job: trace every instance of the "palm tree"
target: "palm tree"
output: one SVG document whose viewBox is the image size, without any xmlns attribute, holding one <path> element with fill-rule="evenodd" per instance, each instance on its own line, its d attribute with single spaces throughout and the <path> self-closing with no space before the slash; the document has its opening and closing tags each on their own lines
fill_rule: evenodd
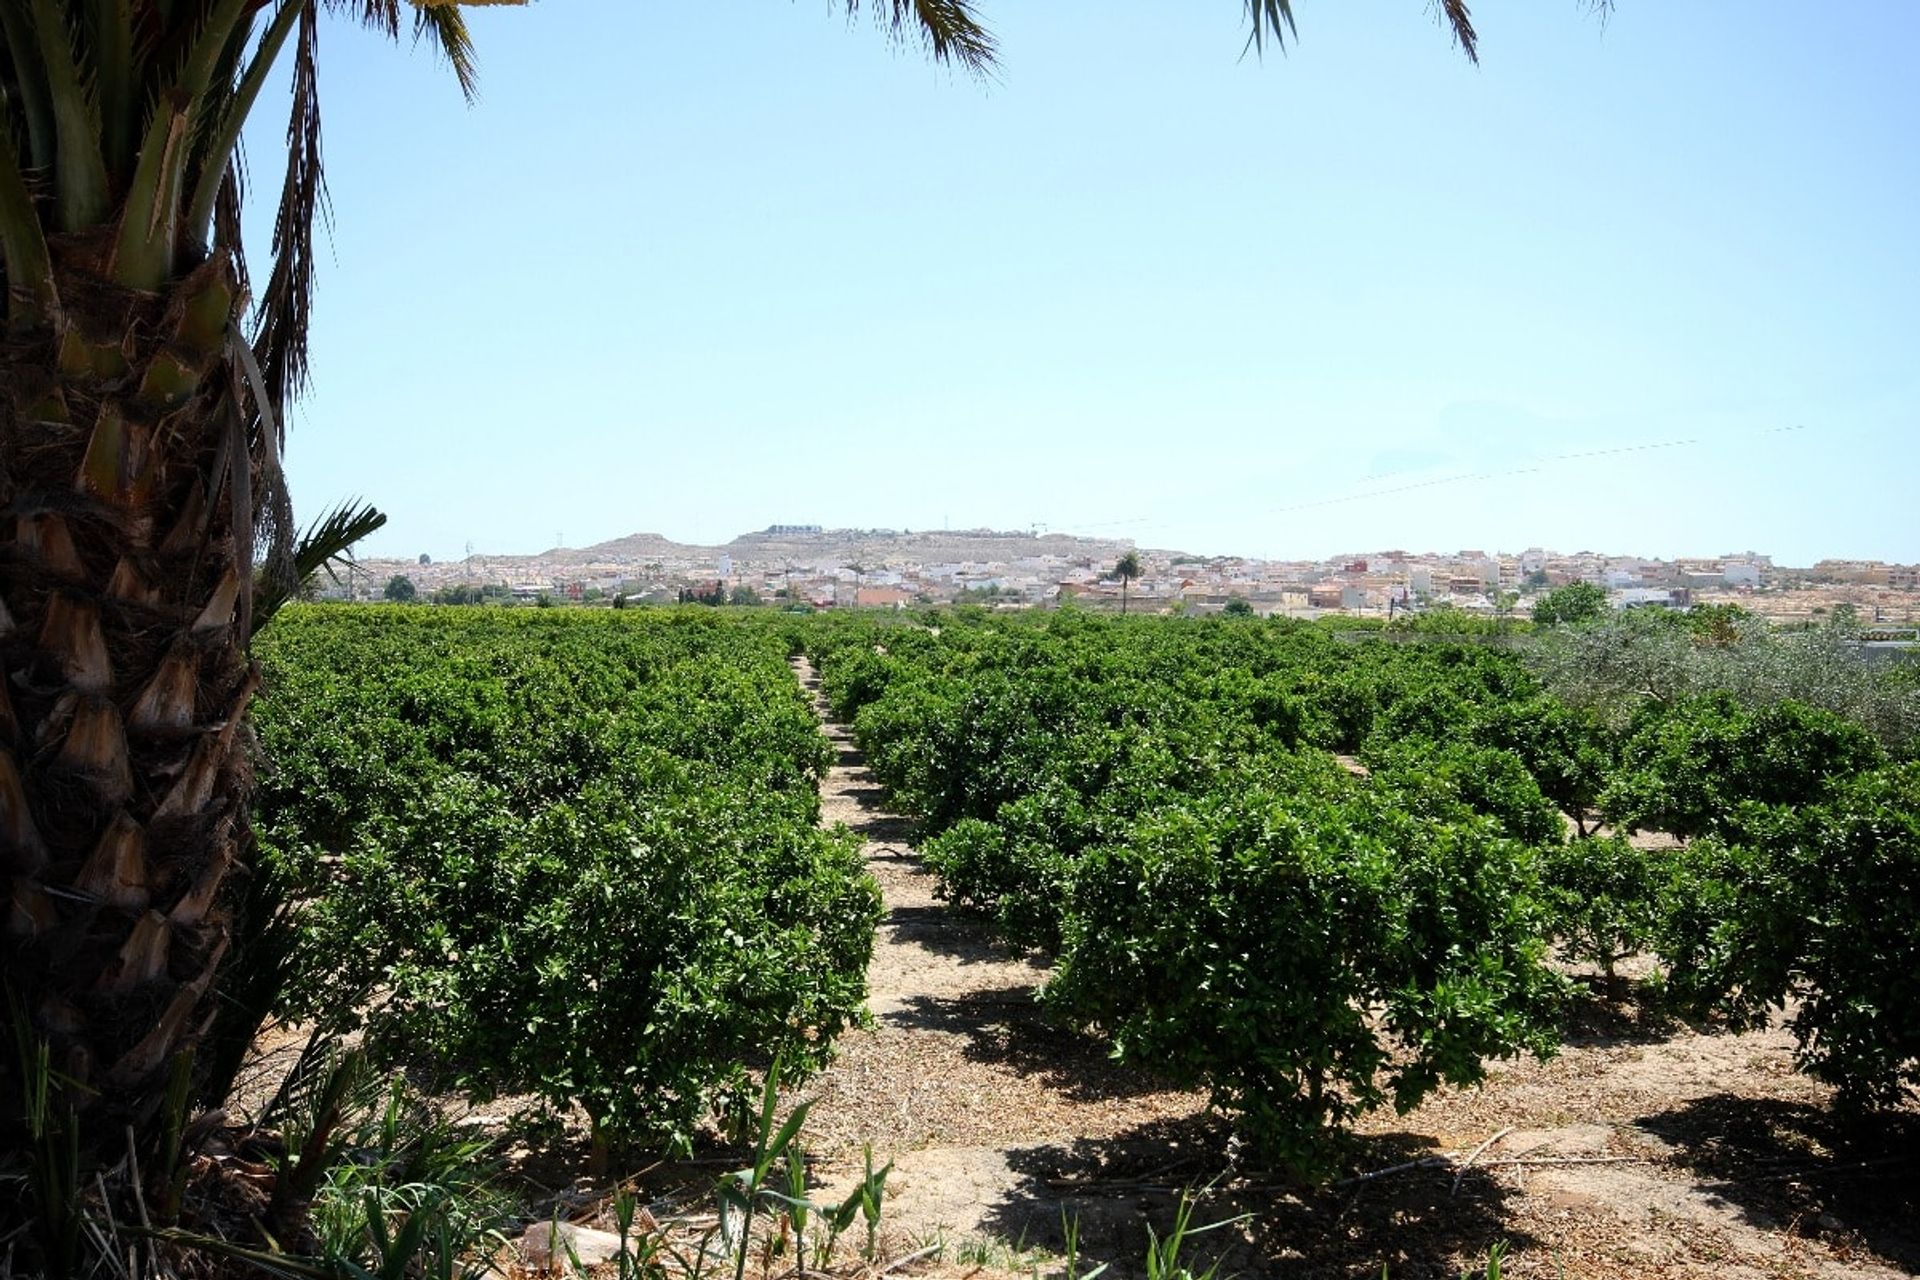
<svg viewBox="0 0 1920 1280">
<path fill-rule="evenodd" d="M 86 1156 L 122 1150 L 127 1125 L 148 1132 L 175 1077 L 215 1094 L 203 1045 L 217 1009 L 258 1009 L 258 994 L 234 995 L 235 958 L 253 934 L 239 889 L 251 860 L 246 712 L 258 678 L 247 644 L 273 602 L 289 594 L 302 568 L 279 458 L 287 406 L 307 383 L 314 219 L 324 200 L 316 49 L 323 16 L 353 18 L 397 37 L 405 15 L 472 90 L 473 55 L 458 3 L 519 3 L 511 0 L 6 0 L 0 3 L 0 641 L 0 874 L 7 888 L 0 957 L 20 1054 L 0 1050 L 0 1151 L 19 1150 L 25 1072 L 56 1080 Z M 239 140 L 273 68 L 290 56 L 292 105 L 270 264 L 256 281 L 242 256 Z M 872 0 L 872 11 L 897 39 L 917 35 L 934 59 L 981 72 L 993 63 L 994 43 L 965 0 Z M 1290 0 L 1243 0 L 1255 50 L 1293 36 Z M 1460 0 L 1441 7 L 1462 50 L 1474 57 L 1474 35 Z"/>
<path fill-rule="evenodd" d="M 170 1077 L 205 1079 L 191 1051 L 208 1029 L 226 964 L 248 937 L 230 880 L 250 860 L 246 710 L 258 678 L 247 648 L 256 626 L 298 585 L 298 540 L 278 460 L 285 409 L 306 378 L 313 220 L 322 198 L 315 58 L 321 14 L 336 9 L 397 35 L 400 0 L 7 0 L 0 8 L 0 268 L 4 273 L 4 339 L 0 350 L 0 786 L 0 873 L 8 878 L 3 965 L 14 1029 L 77 1115 L 79 1144 L 91 1155 L 151 1123 Z M 276 60 L 292 51 L 290 142 L 270 265 L 253 307 L 240 243 L 238 139 Z M 471 86 L 470 44 L 457 7 L 414 9 L 413 23 Z M 13 1149 L 21 1127 L 22 1055 L 0 1054 L 0 1149 Z M 367 523 L 350 514 L 327 532 L 346 536 Z"/>
<path fill-rule="evenodd" d="M 1142 568 L 1137 552 L 1129 551 L 1116 564 L 1114 574 L 1121 580 L 1123 592 L 1122 599 L 1122 614 L 1127 613 L 1128 589 L 1130 582 L 1141 576 Z"/>
</svg>

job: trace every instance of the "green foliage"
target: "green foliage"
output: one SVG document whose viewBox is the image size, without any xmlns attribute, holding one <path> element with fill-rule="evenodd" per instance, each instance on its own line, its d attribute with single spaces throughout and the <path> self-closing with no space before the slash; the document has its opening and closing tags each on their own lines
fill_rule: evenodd
<svg viewBox="0 0 1920 1280">
<path fill-rule="evenodd" d="M 512 598 L 511 590 L 502 584 L 451 584 L 435 590 L 430 598 L 435 605 L 476 605 L 488 603 L 509 603 Z"/>
<path fill-rule="evenodd" d="M 1895 933 L 1859 954 L 1782 929 L 1773 951 L 1761 934 L 1783 910 L 1818 919 L 1820 900 L 1847 901 L 1845 885 L 1796 872 L 1823 895 L 1793 905 L 1758 895 L 1802 829 L 1795 812 L 1829 813 L 1887 758 L 1860 722 L 1759 690 L 1791 684 L 1750 679 L 1739 694 L 1696 689 L 1711 672 L 1768 670 L 1769 656 L 1741 668 L 1731 657 L 1763 643 L 1738 614 L 1599 619 L 1551 631 L 1542 645 L 1599 637 L 1595 681 L 1640 682 L 1624 702 L 1566 700 L 1541 682 L 1542 667 L 1492 634 L 1328 628 L 1277 621 L 1128 619 L 1066 612 L 1043 619 L 949 612 L 888 624 L 824 618 L 804 638 L 838 714 L 851 718 L 872 768 L 922 828 L 923 848 L 948 897 L 987 916 L 1007 941 L 1051 951 L 1059 963 L 1045 997 L 1063 1016 L 1109 1038 L 1120 1057 L 1209 1090 L 1266 1156 L 1308 1173 L 1330 1168 L 1342 1126 L 1374 1107 L 1411 1104 L 1444 1082 L 1473 1081 L 1488 1057 L 1550 1049 L 1564 983 L 1541 964 L 1548 943 L 1607 968 L 1629 952 L 1657 952 L 1680 999 L 1749 1015 L 1785 990 L 1822 1018 L 1806 1062 L 1834 1078 L 1868 1071 L 1862 1008 L 1893 1009 L 1900 998 L 1878 956 L 1905 957 Z M 1596 805 L 1615 818 L 1706 837 L 1680 849 L 1643 853 L 1620 839 L 1566 841 L 1562 809 L 1584 830 Z M 1357 751 L 1371 772 L 1359 781 L 1335 766 L 1328 749 Z M 1873 884 L 1857 867 L 1834 874 Z"/>
<path fill-rule="evenodd" d="M 925 854 L 949 898 L 988 914 L 1006 940 L 1055 952 L 1060 964 L 1046 997 L 1063 1015 L 1108 1035 L 1122 1058 L 1206 1087 L 1269 1157 L 1310 1173 L 1326 1169 L 1337 1127 L 1388 1101 L 1408 1106 L 1442 1082 L 1477 1079 L 1483 1057 L 1549 1048 L 1560 984 L 1542 967 L 1544 915 L 1530 843 L 1559 841 L 1562 824 L 1517 753 L 1462 737 L 1505 697 L 1536 696 L 1531 680 L 1507 656 L 1455 647 L 1335 642 L 1326 631 L 1294 624 L 1108 619 L 1066 615 L 1046 620 L 941 618 L 936 627 L 824 627 L 810 642 L 830 698 L 853 722 L 871 767 L 923 826 Z M 1363 785 L 1309 743 L 1354 741 L 1374 729 L 1381 773 Z M 1383 1086 L 1375 1075 L 1392 1059 L 1398 1066 Z"/>
<path fill-rule="evenodd" d="M 418 591 L 411 579 L 404 575 L 397 574 L 389 579 L 382 594 L 387 601 L 397 603 L 411 603 L 418 598 Z"/>
<path fill-rule="evenodd" d="M 1544 628 L 1579 624 L 1599 618 L 1607 613 L 1609 605 L 1606 589 L 1595 584 L 1583 581 L 1571 583 L 1547 593 L 1534 604 L 1532 615 L 1536 624 Z"/>
<path fill-rule="evenodd" d="M 1148 1224 L 1148 1242 L 1144 1262 L 1145 1280 L 1216 1280 L 1224 1257 L 1217 1257 L 1203 1270 L 1195 1272 L 1188 1256 L 1188 1247 L 1193 1238 L 1221 1228 L 1238 1225 L 1249 1220 L 1253 1215 L 1244 1214 L 1197 1226 L 1192 1223 L 1197 1200 L 1191 1191 L 1183 1189 L 1176 1205 L 1174 1221 L 1164 1239 Z M 1068 1280 L 1076 1280 L 1073 1260 L 1070 1255 L 1068 1267 Z M 1097 1280 L 1098 1273 L 1105 1270 L 1104 1263 L 1101 1268 L 1078 1280 Z"/>
<path fill-rule="evenodd" d="M 1336 805 L 1254 788 L 1199 799 L 1144 819 L 1124 840 L 1086 854 L 1075 871 L 1061 965 L 1045 997 L 1070 1018 L 1105 1029 L 1122 1059 L 1207 1087 L 1264 1155 L 1306 1174 L 1324 1173 L 1334 1153 L 1327 1130 L 1388 1102 L 1405 1111 L 1443 1082 L 1470 1083 L 1481 1077 L 1484 1058 L 1550 1050 L 1559 984 L 1541 963 L 1540 920 L 1529 851 L 1460 810 L 1442 819 L 1408 813 L 1386 795 L 1366 791 Z"/>
<path fill-rule="evenodd" d="M 1789 1021 L 1809 1073 L 1837 1087 L 1843 1106 L 1896 1106 L 1920 1092 L 1920 766 L 1911 763 L 1864 773 L 1839 785 L 1822 804 L 1750 818 L 1739 845 L 1704 840 L 1689 850 L 1686 875 L 1664 920 L 1661 950 L 1673 967 L 1675 991 L 1704 1006 L 1716 1006 L 1743 1019 L 1761 1018 L 1769 1006 L 1795 1005 Z"/>
<path fill-rule="evenodd" d="M 1600 799 L 1609 820 L 1629 829 L 1654 828 L 1685 837 L 1730 832 L 1738 822 L 1743 805 L 1805 804 L 1821 800 L 1834 783 L 1883 763 L 1885 754 L 1864 728 L 1823 711 L 1787 700 L 1750 713 L 1725 694 L 1692 699 L 1643 716 L 1643 725 L 1623 743 L 1619 768 Z"/>
<path fill-rule="evenodd" d="M 1224 606 L 1222 612 L 1224 616 L 1230 617 L 1251 618 L 1255 612 L 1251 603 L 1242 597 L 1234 596 L 1229 599 Z"/>
<path fill-rule="evenodd" d="M 455 1126 L 414 1094 L 400 1078 L 390 1082 L 385 1100 L 356 1100 L 310 1208 L 309 1223 L 322 1260 L 337 1273 L 356 1266 L 379 1276 L 424 1274 L 476 1280 L 490 1272 L 485 1260 L 506 1245 L 505 1232 L 513 1216 L 512 1202 L 494 1183 L 494 1160 L 485 1139 Z"/>
<path fill-rule="evenodd" d="M 1680 615 L 1682 625 L 1703 644 L 1722 648 L 1736 645 L 1759 621 L 1753 613 L 1735 604 L 1698 604 Z"/>
<path fill-rule="evenodd" d="M 1618 960 L 1653 949 L 1671 902 L 1667 896 L 1681 853 L 1640 851 L 1620 837 L 1579 839 L 1546 849 L 1542 864 L 1544 896 L 1550 912 L 1553 930 L 1569 959 L 1597 962 L 1610 977 Z"/>
<path fill-rule="evenodd" d="M 943 896 L 993 916 L 1002 936 L 1016 946 L 1058 947 L 1061 894 L 1070 877 L 1072 858 L 1049 840 L 1035 810 L 1039 807 L 1028 799 L 1005 806 L 998 822 L 966 817 L 924 844 L 923 852 L 927 864 L 940 877 Z"/>
<path fill-rule="evenodd" d="M 1396 744 L 1371 750 L 1367 755 L 1375 785 L 1390 793 L 1396 802 L 1414 813 L 1442 815 L 1449 806 L 1461 806 L 1492 819 L 1503 836 L 1531 845 L 1560 844 L 1564 839 L 1564 822 L 1518 755 L 1510 751 L 1463 742 L 1428 742 L 1409 738 Z"/>
<path fill-rule="evenodd" d="M 1614 767 L 1618 746 L 1614 736 L 1592 712 L 1570 707 L 1545 695 L 1500 703 L 1482 713 L 1474 729 L 1475 741 L 1509 751 L 1519 758 L 1547 799 L 1575 822 L 1579 834 L 1586 835 L 1588 811 L 1594 807 Z"/>
<path fill-rule="evenodd" d="M 820 1064 L 838 1031 L 859 1015 L 879 899 L 851 837 L 817 830 L 817 782 L 830 753 L 787 666 L 781 637 L 686 614 L 331 609 L 290 612 L 260 651 L 268 680 L 257 721 L 274 767 L 263 779 L 257 821 L 265 856 L 303 903 L 288 1013 L 345 1031 L 371 1003 L 369 1047 L 382 1058 L 416 1060 L 476 1094 L 532 1092 L 557 1107 L 578 1102 L 611 1137 L 684 1142 L 705 1116 L 744 1105 L 748 1066 L 783 1051 L 797 1073 Z"/>
</svg>

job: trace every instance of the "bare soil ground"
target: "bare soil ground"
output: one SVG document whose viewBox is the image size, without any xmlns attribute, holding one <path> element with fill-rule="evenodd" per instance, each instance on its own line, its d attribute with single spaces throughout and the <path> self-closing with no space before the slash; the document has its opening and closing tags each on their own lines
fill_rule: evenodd
<svg viewBox="0 0 1920 1280">
<path fill-rule="evenodd" d="M 1201 1260 L 1226 1251 L 1224 1272 L 1255 1276 L 1454 1277 L 1480 1266 L 1493 1243 L 1509 1242 L 1505 1274 L 1518 1277 L 1887 1277 L 1920 1272 L 1920 1115 L 1911 1110 L 1850 1130 L 1829 1113 L 1826 1089 L 1794 1072 L 1791 1038 L 1777 1029 L 1743 1034 L 1657 1021 L 1620 990 L 1599 987 L 1556 1059 L 1495 1064 L 1484 1087 L 1439 1094 L 1408 1115 L 1374 1117 L 1362 1126 L 1353 1168 L 1369 1172 L 1449 1154 L 1454 1159 L 1309 1191 L 1234 1168 L 1228 1131 L 1199 1095 L 1117 1066 L 1099 1043 L 1049 1025 L 1031 997 L 1048 972 L 1041 958 L 1009 952 L 943 901 L 843 725 L 826 724 L 839 756 L 822 789 L 824 823 L 843 822 L 861 835 L 886 907 L 870 972 L 873 1028 L 844 1036 L 838 1062 L 794 1097 L 813 1099 L 807 1134 L 829 1194 L 851 1182 L 870 1143 L 877 1162 L 894 1161 L 885 1224 L 894 1257 L 944 1238 L 949 1268 L 957 1255 L 1006 1264 L 1061 1245 L 1062 1213 L 1080 1219 L 1083 1255 L 1123 1273 L 1137 1271 L 1149 1223 L 1164 1232 L 1182 1187 L 1204 1187 L 1200 1221 L 1250 1214 L 1246 1224 L 1199 1238 Z M 804 662 L 798 676 L 818 689 Z"/>
</svg>

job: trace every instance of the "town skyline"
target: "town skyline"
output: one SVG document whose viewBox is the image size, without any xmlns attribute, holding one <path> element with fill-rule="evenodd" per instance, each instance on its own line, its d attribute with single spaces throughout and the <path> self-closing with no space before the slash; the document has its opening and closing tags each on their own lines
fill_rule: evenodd
<svg viewBox="0 0 1920 1280">
<path fill-rule="evenodd" d="M 1145 547 L 1123 537 L 1092 538 L 1035 529 L 837 529 L 815 524 L 775 523 L 720 543 L 687 544 L 640 532 L 582 548 L 554 547 L 528 555 L 477 552 L 454 560 L 368 558 L 322 595 L 348 599 L 427 599 L 455 603 L 494 599 L 657 604 L 683 602 L 885 608 L 967 603 L 1032 609 L 1074 601 L 1096 607 L 1130 604 L 1146 612 L 1220 612 L 1237 599 L 1262 615 L 1385 614 L 1443 606 L 1497 614 L 1525 611 L 1545 591 L 1579 581 L 1604 587 L 1615 607 L 1685 608 L 1704 603 L 1736 603 L 1778 622 L 1811 622 L 1845 604 L 1869 622 L 1903 624 L 1920 619 L 1920 565 L 1838 557 L 1792 566 L 1758 550 L 1666 557 L 1552 548 L 1350 551 L 1326 557 L 1264 558 Z M 1116 580 L 1115 567 L 1128 553 L 1137 556 L 1141 572 L 1123 585 Z"/>
<path fill-rule="evenodd" d="M 559 538 L 545 546 L 530 549 L 483 545 L 477 538 L 450 552 L 424 546 L 411 555 L 393 546 L 364 557 L 369 560 L 402 561 L 425 555 L 437 563 L 454 563 L 468 558 L 533 558 L 584 553 L 636 540 L 648 540 L 688 550 L 719 550 L 768 534 L 807 530 L 801 536 L 880 538 L 899 536 L 927 537 L 1064 538 L 1092 544 L 1106 544 L 1153 553 L 1254 562 L 1303 563 L 1398 554 L 1424 558 L 1467 555 L 1517 556 L 1529 550 L 1544 550 L 1554 554 L 1670 562 L 1708 559 L 1759 558 L 1787 567 L 1807 568 L 1825 561 L 1894 564 L 1920 563 L 1920 546 L 1910 560 L 1853 554 L 1841 547 L 1812 557 L 1790 558 L 1754 547 L 1616 548 L 1597 541 L 1589 545 L 1552 546 L 1540 540 L 1526 540 L 1525 546 L 1463 540 L 1450 547 L 1445 541 L 1400 545 L 1333 545 L 1328 549 L 1300 548 L 1265 554 L 1244 550 L 1213 550 L 1196 546 L 1164 545 L 1119 531 L 1103 532 L 1098 524 L 1080 527 L 1036 521 L 1030 524 L 851 525 L 776 522 L 739 532 L 724 540 L 681 539 L 656 529 L 644 529 L 583 543 Z M 1107 522 L 1117 530 L 1135 522 Z"/>
</svg>

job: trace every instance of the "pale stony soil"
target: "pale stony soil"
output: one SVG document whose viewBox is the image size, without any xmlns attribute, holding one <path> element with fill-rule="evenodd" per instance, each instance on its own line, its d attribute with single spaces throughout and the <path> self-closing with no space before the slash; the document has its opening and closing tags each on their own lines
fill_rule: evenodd
<svg viewBox="0 0 1920 1280">
<path fill-rule="evenodd" d="M 1202 1197 L 1201 1220 L 1252 1214 L 1245 1226 L 1200 1238 L 1202 1260 L 1227 1248 L 1224 1271 L 1251 1276 L 1451 1277 L 1478 1265 L 1493 1242 L 1511 1242 L 1504 1274 L 1522 1277 L 1892 1277 L 1920 1269 L 1920 1117 L 1909 1109 L 1861 1133 L 1842 1130 L 1825 1110 L 1826 1090 L 1792 1071 L 1791 1039 L 1779 1030 L 1741 1034 L 1647 1023 L 1633 1003 L 1596 1000 L 1555 1060 L 1495 1063 L 1483 1088 L 1440 1094 L 1407 1116 L 1374 1116 L 1365 1125 L 1354 1168 L 1372 1171 L 1444 1153 L 1461 1160 L 1490 1139 L 1466 1173 L 1432 1165 L 1309 1192 L 1233 1168 L 1226 1128 L 1206 1112 L 1205 1099 L 1116 1066 L 1097 1042 L 1050 1027 L 1030 998 L 1046 964 L 995 946 L 973 922 L 947 908 L 842 726 L 827 724 L 839 758 L 823 785 L 823 822 L 843 822 L 862 835 L 886 905 L 870 973 L 874 1027 L 844 1036 L 838 1062 L 793 1098 L 813 1099 L 806 1139 L 827 1193 L 848 1184 L 870 1143 L 877 1163 L 893 1160 L 885 1231 L 894 1257 L 944 1238 L 948 1257 L 995 1255 L 1001 1263 L 1059 1246 L 1062 1211 L 1080 1218 L 1086 1257 L 1136 1272 L 1148 1222 L 1164 1231 L 1180 1188 L 1218 1182 Z"/>
<path fill-rule="evenodd" d="M 822 788 L 822 822 L 844 823 L 866 838 L 867 863 L 881 886 L 885 911 L 869 973 L 873 1028 L 844 1035 L 835 1065 L 796 1096 L 813 1100 L 806 1136 L 831 1179 L 859 1172 L 863 1145 L 872 1144 L 877 1162 L 894 1161 L 887 1220 L 896 1233 L 917 1237 L 943 1231 L 956 1240 L 988 1233 L 1037 1237 L 1059 1226 L 1055 1207 L 1036 1206 L 1032 1222 L 1007 1219 L 1009 1195 L 1023 1180 L 1015 1165 L 1022 1150 L 1093 1140 L 1118 1140 L 1146 1126 L 1196 1114 L 1205 1098 L 1169 1088 L 1116 1067 L 1099 1046 L 1049 1027 L 1038 1016 L 1032 993 L 1047 971 L 1039 959 L 1009 952 L 934 897 L 935 880 L 907 842 L 909 824 L 885 809 L 881 789 L 867 773 L 845 727 L 826 725 L 839 754 Z"/>
</svg>

